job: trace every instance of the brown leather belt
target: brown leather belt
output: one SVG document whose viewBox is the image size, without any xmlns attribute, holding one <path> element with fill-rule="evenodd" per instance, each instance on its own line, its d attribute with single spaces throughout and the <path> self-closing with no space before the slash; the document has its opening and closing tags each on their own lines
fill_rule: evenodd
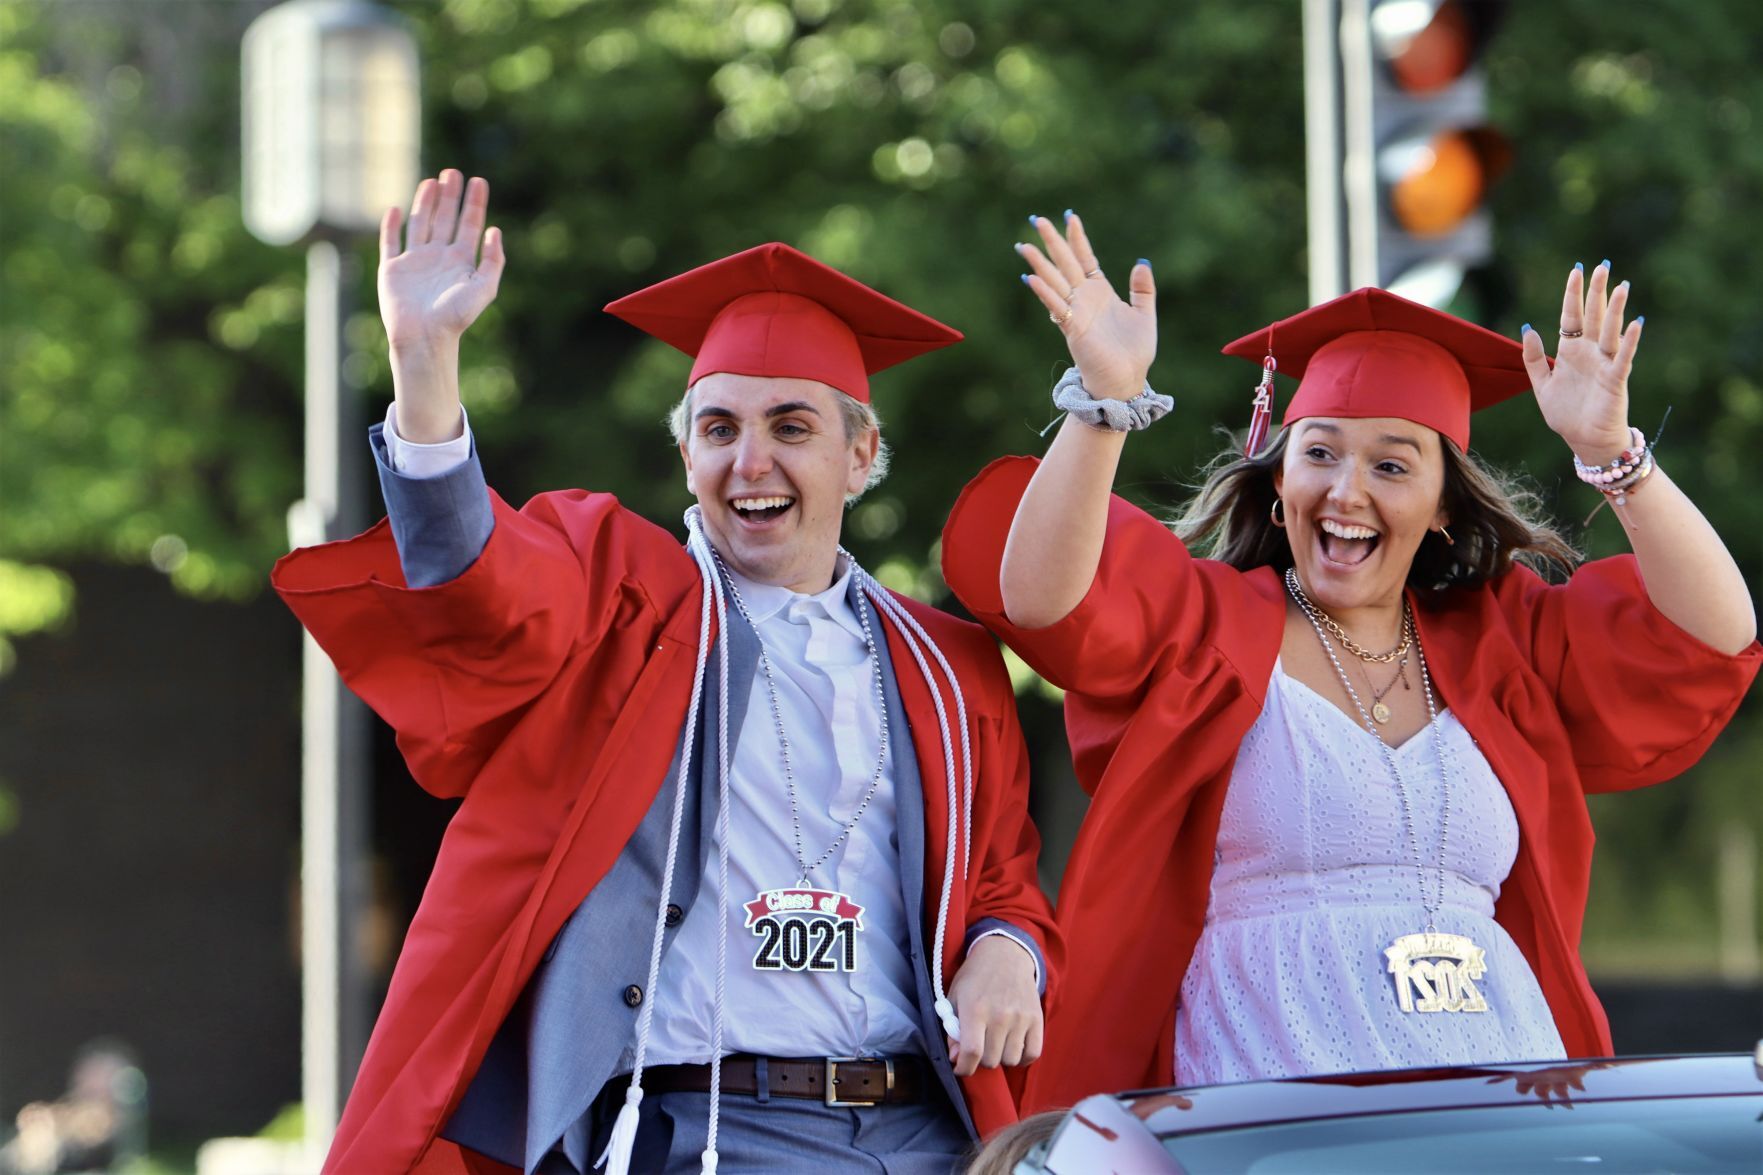
<svg viewBox="0 0 1763 1175">
<path fill-rule="evenodd" d="M 722 1059 L 721 1092 L 760 1096 L 760 1069 L 765 1071 L 766 1096 L 811 1099 L 833 1106 L 865 1106 L 919 1102 L 930 1087 L 924 1061 L 916 1056 L 857 1058 L 763 1058 L 737 1053 Z M 709 1064 L 652 1066 L 643 1070 L 642 1083 L 646 1092 L 709 1092 L 712 1070 Z"/>
</svg>

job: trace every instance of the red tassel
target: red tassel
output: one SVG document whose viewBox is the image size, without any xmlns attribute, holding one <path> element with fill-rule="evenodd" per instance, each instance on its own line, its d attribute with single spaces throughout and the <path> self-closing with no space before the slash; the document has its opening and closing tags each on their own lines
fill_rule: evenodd
<svg viewBox="0 0 1763 1175">
<path fill-rule="evenodd" d="M 1271 351 L 1264 360 L 1264 371 L 1260 382 L 1255 389 L 1251 419 L 1244 450 L 1244 457 L 1252 458 L 1258 454 L 1268 435 L 1272 412 L 1274 374 L 1278 366 Z"/>
</svg>

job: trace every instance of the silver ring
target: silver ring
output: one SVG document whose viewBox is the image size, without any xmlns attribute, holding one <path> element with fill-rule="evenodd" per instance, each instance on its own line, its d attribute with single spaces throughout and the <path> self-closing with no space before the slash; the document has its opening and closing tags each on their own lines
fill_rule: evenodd
<svg viewBox="0 0 1763 1175">
<path fill-rule="evenodd" d="M 1097 267 L 1089 270 L 1084 274 L 1085 279 L 1093 278 L 1102 275 L 1102 270 L 1098 265 Z"/>
<path fill-rule="evenodd" d="M 1073 311 L 1068 309 L 1063 316 L 1056 316 L 1050 313 L 1048 317 L 1050 321 L 1059 328 L 1063 329 L 1073 316 Z"/>
<path fill-rule="evenodd" d="M 1558 332 L 1561 338 L 1568 339 L 1572 339 L 1582 337 L 1584 333 L 1583 328 L 1570 331 L 1563 329 Z"/>
<path fill-rule="evenodd" d="M 1063 295 L 1065 302 L 1069 305 L 1073 304 L 1078 289 L 1074 287 Z"/>
</svg>

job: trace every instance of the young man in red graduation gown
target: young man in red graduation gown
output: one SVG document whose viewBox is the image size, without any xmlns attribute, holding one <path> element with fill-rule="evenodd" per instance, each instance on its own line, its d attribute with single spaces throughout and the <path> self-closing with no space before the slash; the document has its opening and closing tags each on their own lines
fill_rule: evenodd
<svg viewBox="0 0 1763 1175">
<path fill-rule="evenodd" d="M 1008 679 L 984 630 L 882 590 L 837 546 L 843 506 L 877 476 L 882 448 L 869 401 L 869 374 L 960 338 L 957 333 L 780 244 L 747 250 L 618 301 L 608 309 L 697 358 L 673 424 L 696 506 L 687 516 L 687 543 L 597 492 L 544 493 L 517 511 L 485 487 L 457 392 L 457 339 L 494 296 L 504 262 L 500 233 L 484 229 L 488 186 L 450 170 L 419 188 L 408 227 L 394 208 L 383 226 L 379 292 L 393 357 L 396 403 L 372 438 L 390 517 L 359 538 L 292 553 L 277 566 L 273 583 L 357 692 L 392 726 L 417 782 L 438 796 L 460 798 L 325 1167 L 334 1172 L 470 1169 L 582 1172 L 609 1156 L 612 1170 L 950 1170 L 971 1139 L 1015 1118 L 1002 1066 L 1026 1064 L 1039 1054 L 1042 998 L 1060 953 L 1034 867 L 1039 842 L 1026 811 L 1027 765 Z"/>
</svg>

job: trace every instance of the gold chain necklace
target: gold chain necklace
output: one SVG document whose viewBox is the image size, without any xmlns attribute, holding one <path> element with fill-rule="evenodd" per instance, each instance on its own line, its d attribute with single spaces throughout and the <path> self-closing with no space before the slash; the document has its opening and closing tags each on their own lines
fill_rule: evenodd
<svg viewBox="0 0 1763 1175">
<path fill-rule="evenodd" d="M 1303 590 L 1294 574 L 1289 579 L 1294 600 L 1310 621 L 1322 627 L 1347 651 L 1365 662 L 1387 664 L 1406 657 L 1412 646 L 1412 620 L 1406 598 L 1403 602 L 1403 620 L 1401 640 L 1397 646 L 1381 654 L 1374 654 L 1357 645 L 1341 625 L 1312 601 Z"/>
</svg>

